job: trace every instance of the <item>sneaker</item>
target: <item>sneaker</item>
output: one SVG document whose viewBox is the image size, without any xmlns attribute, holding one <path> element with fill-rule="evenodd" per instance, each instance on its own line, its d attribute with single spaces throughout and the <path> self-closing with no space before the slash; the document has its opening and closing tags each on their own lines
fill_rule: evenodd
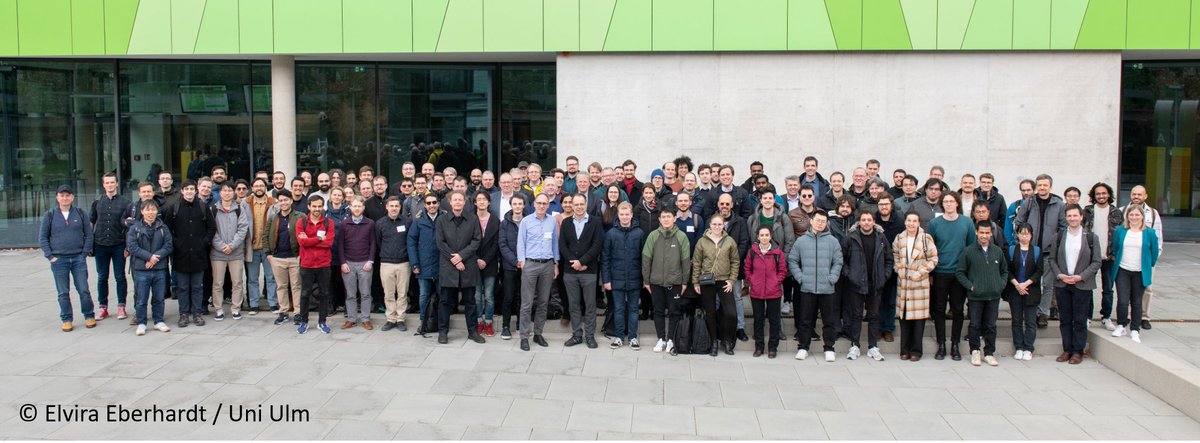
<svg viewBox="0 0 1200 443">
<path fill-rule="evenodd" d="M 1032 351 L 1025 350 L 1023 356 L 1023 360 L 1026 361 L 1031 361 L 1032 359 Z"/>
<path fill-rule="evenodd" d="M 786 315 L 791 313 L 792 309 L 792 304 L 788 302 L 783 302 L 781 305 L 781 314 Z"/>
<path fill-rule="evenodd" d="M 397 331 L 404 332 L 408 330 L 406 323 L 403 321 L 398 321 L 396 325 L 396 329 Z"/>
<path fill-rule="evenodd" d="M 629 345 L 632 350 L 636 351 L 640 350 L 640 346 L 639 342 L 637 338 L 631 338 L 629 342 Z"/>
<path fill-rule="evenodd" d="M 163 322 L 158 322 L 154 324 L 155 329 L 156 329 L 160 332 L 161 332 L 165 333 L 170 331 L 170 328 Z"/>
<path fill-rule="evenodd" d="M 222 310 L 217 310 L 215 314 L 214 315 L 214 320 L 218 321 L 222 321 L 224 318 L 224 311 Z"/>
<path fill-rule="evenodd" d="M 395 328 L 396 326 L 395 322 L 388 321 L 384 323 L 385 324 L 381 327 L 381 331 L 386 332 L 391 330 Z"/>
<path fill-rule="evenodd" d="M 201 315 L 197 314 L 193 316 L 192 324 L 199 327 L 199 326 L 203 326 L 206 324 L 205 321 Z"/>
<path fill-rule="evenodd" d="M 977 350 L 973 350 L 971 353 L 970 361 L 972 365 L 976 366 L 980 366 L 982 363 L 982 356 L 981 351 Z"/>
<path fill-rule="evenodd" d="M 147 331 L 146 325 L 142 324 L 137 326 L 135 334 L 138 336 L 144 336 L 146 333 L 146 329 Z"/>
<path fill-rule="evenodd" d="M 668 340 L 666 344 L 666 346 L 665 351 L 671 353 L 675 352 L 675 346 L 673 340 Z"/>
<path fill-rule="evenodd" d="M 284 312 L 277 306 L 272 306 L 271 314 L 280 314 Z"/>
<path fill-rule="evenodd" d="M 1111 335 L 1113 337 L 1120 337 L 1127 334 L 1128 331 L 1127 331 L 1125 326 L 1121 325 L 1117 325 L 1113 331 Z"/>
<path fill-rule="evenodd" d="M 185 314 L 180 316 L 178 323 L 178 327 L 183 328 L 188 326 L 190 322 L 190 318 Z"/>
<path fill-rule="evenodd" d="M 824 354 L 826 363 L 827 362 L 834 362 L 836 359 L 836 353 L 833 351 L 825 351 Z"/>
<path fill-rule="evenodd" d="M 484 334 L 485 329 L 484 324 L 481 320 L 477 324 L 475 333 L 480 335 Z"/>
<path fill-rule="evenodd" d="M 653 352 L 663 352 L 666 347 L 666 342 L 662 339 L 658 339 L 657 343 L 656 344 L 653 349 Z"/>
<path fill-rule="evenodd" d="M 232 318 L 235 320 L 240 320 L 242 317 L 239 311 L 232 311 Z"/>
<path fill-rule="evenodd" d="M 805 360 L 808 356 L 808 351 L 805 349 L 799 349 L 796 354 L 795 357 L 796 360 Z"/>
<path fill-rule="evenodd" d="M 998 366 L 998 360 L 992 355 L 988 355 L 984 357 L 984 361 L 990 366 L 994 367 Z"/>
<path fill-rule="evenodd" d="M 1024 359 L 1024 354 L 1026 351 L 1021 350 L 1017 350 L 1014 354 L 1013 358 L 1019 361 Z"/>
<path fill-rule="evenodd" d="M 326 324 L 322 322 L 323 323 L 318 323 L 318 327 L 323 333 L 328 334 L 330 333 L 330 329 Z"/>
<path fill-rule="evenodd" d="M 61 330 L 64 332 L 69 332 L 73 331 L 73 326 L 72 322 L 67 321 L 69 322 L 63 322 L 62 325 Z"/>
<path fill-rule="evenodd" d="M 1136 343 L 1141 343 L 1140 335 L 1140 331 L 1134 330 L 1129 333 L 1130 338 Z"/>
<path fill-rule="evenodd" d="M 485 324 L 484 331 L 484 335 L 488 337 L 493 337 L 495 336 L 495 332 L 493 323 L 489 322 Z"/>
<path fill-rule="evenodd" d="M 614 338 L 611 343 L 610 346 L 611 349 L 619 349 L 623 344 L 623 342 L 621 338 Z"/>
<path fill-rule="evenodd" d="M 1111 331 L 1115 330 L 1115 326 L 1110 318 L 1105 318 L 1101 320 L 1106 330 Z"/>
<path fill-rule="evenodd" d="M 279 325 L 289 320 L 288 315 L 283 313 L 279 313 L 277 317 L 274 321 L 274 325 Z"/>
<path fill-rule="evenodd" d="M 501 337 L 504 340 L 511 340 L 512 336 L 509 326 L 508 328 L 507 326 L 502 328 Z"/>
<path fill-rule="evenodd" d="M 253 307 L 255 308 L 251 308 L 248 313 L 249 315 L 253 316 L 257 315 L 259 311 L 257 307 Z"/>
<path fill-rule="evenodd" d="M 883 361 L 884 358 L 877 346 L 871 348 L 869 348 L 867 355 L 870 358 L 876 361 Z"/>
<path fill-rule="evenodd" d="M 127 318 L 128 317 L 124 305 L 119 305 L 117 309 L 117 319 L 119 320 L 123 320 Z"/>
<path fill-rule="evenodd" d="M 96 319 L 97 320 L 102 320 L 108 317 L 109 315 L 108 311 L 107 306 L 99 306 L 97 310 Z"/>
<path fill-rule="evenodd" d="M 301 324 L 303 320 L 305 323 L 307 319 L 302 319 L 300 315 L 295 315 L 292 317 L 293 325 L 297 326 Z"/>
<path fill-rule="evenodd" d="M 849 349 L 847 356 L 847 360 L 856 360 L 860 355 L 860 347 L 852 345 Z"/>
<path fill-rule="evenodd" d="M 307 322 L 304 322 L 300 323 L 297 329 L 298 334 L 305 334 L 308 328 L 308 324 Z"/>
</svg>

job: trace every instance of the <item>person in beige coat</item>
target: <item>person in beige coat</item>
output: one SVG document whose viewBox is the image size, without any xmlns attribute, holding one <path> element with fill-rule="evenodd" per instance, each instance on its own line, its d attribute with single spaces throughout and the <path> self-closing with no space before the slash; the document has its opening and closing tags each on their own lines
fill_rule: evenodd
<svg viewBox="0 0 1200 443">
<path fill-rule="evenodd" d="M 922 356 L 922 342 L 924 335 L 925 320 L 930 318 L 930 274 L 938 264 L 937 250 L 933 238 L 921 228 L 919 214 L 910 211 L 905 217 L 905 231 L 895 238 L 892 247 L 894 267 L 898 278 L 897 287 L 896 311 L 901 325 L 901 360 L 919 361 Z"/>
</svg>

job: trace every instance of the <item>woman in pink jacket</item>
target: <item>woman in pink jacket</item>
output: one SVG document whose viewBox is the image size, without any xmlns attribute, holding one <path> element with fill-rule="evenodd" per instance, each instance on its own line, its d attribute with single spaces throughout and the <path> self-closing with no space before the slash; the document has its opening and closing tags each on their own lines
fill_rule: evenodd
<svg viewBox="0 0 1200 443">
<path fill-rule="evenodd" d="M 782 282 L 787 278 L 787 263 L 781 246 L 773 242 L 771 229 L 768 225 L 758 228 L 756 235 L 758 243 L 752 246 L 743 263 L 746 283 L 749 285 L 752 308 L 754 315 L 754 330 L 755 350 L 752 356 L 757 357 L 763 355 L 764 345 L 764 319 L 770 319 L 770 339 L 766 346 L 768 358 L 775 358 L 782 333 L 781 328 L 781 316 Z"/>
</svg>

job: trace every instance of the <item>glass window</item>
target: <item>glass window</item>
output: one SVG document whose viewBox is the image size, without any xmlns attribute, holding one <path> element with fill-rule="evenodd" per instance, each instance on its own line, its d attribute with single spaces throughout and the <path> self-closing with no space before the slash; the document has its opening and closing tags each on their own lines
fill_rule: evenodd
<svg viewBox="0 0 1200 443">
<path fill-rule="evenodd" d="M 377 141 L 376 72 L 372 65 L 314 64 L 308 65 L 296 64 L 296 110 L 298 170 L 314 172 L 338 168 L 346 171 L 356 170 L 365 165 L 377 167 Z"/>
<path fill-rule="evenodd" d="M 500 168 L 504 171 L 514 168 L 522 161 L 539 163 L 546 172 L 556 166 L 556 72 L 553 66 L 510 66 L 502 69 L 502 97 L 500 123 Z"/>
<path fill-rule="evenodd" d="M 493 72 L 491 68 L 441 66 L 435 67 L 382 65 L 380 70 L 381 108 L 381 130 L 383 141 L 383 169 L 392 182 L 397 182 L 401 174 L 403 162 L 412 161 L 417 172 L 425 162 L 433 162 L 438 172 L 453 166 L 460 175 L 467 176 L 472 168 L 487 169 L 493 165 L 488 147 L 492 132 L 492 94 Z"/>
<path fill-rule="evenodd" d="M 127 177 L 131 182 L 146 180 L 155 182 L 159 171 L 168 170 L 176 176 L 194 180 L 209 175 L 213 166 L 224 165 L 229 178 L 251 177 L 249 100 L 250 64 L 244 63 L 120 62 L 122 139 L 126 160 L 130 162 Z"/>
<path fill-rule="evenodd" d="M 74 188 L 77 206 L 87 209 L 100 193 L 100 177 L 107 171 L 116 171 L 121 160 L 116 148 L 113 111 L 114 99 L 114 66 L 112 62 L 78 62 L 0 61 L 0 143 L 4 152 L 0 162 L 0 244 L 11 246 L 36 244 L 38 228 L 43 212 L 56 205 L 54 196 L 59 185 L 68 184 Z"/>
<path fill-rule="evenodd" d="M 1121 202 L 1128 202 L 1128 192 L 1134 185 L 1143 184 L 1147 187 L 1147 201 L 1164 215 L 1200 216 L 1200 211 L 1195 210 L 1200 204 L 1200 159 L 1196 150 L 1200 113 L 1200 63 L 1190 62 L 1126 62 L 1123 71 L 1121 170 Z"/>
</svg>

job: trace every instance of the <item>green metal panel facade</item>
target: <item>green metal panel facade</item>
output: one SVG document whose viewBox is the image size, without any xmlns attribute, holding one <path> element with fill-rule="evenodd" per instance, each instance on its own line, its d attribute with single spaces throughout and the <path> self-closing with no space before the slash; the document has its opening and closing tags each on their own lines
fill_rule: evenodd
<svg viewBox="0 0 1200 443">
<path fill-rule="evenodd" d="M 0 56 L 192 55 L 487 52 L 628 51 L 1012 50 L 1137 49 L 1200 49 L 1200 0 L 0 0 Z"/>
</svg>

